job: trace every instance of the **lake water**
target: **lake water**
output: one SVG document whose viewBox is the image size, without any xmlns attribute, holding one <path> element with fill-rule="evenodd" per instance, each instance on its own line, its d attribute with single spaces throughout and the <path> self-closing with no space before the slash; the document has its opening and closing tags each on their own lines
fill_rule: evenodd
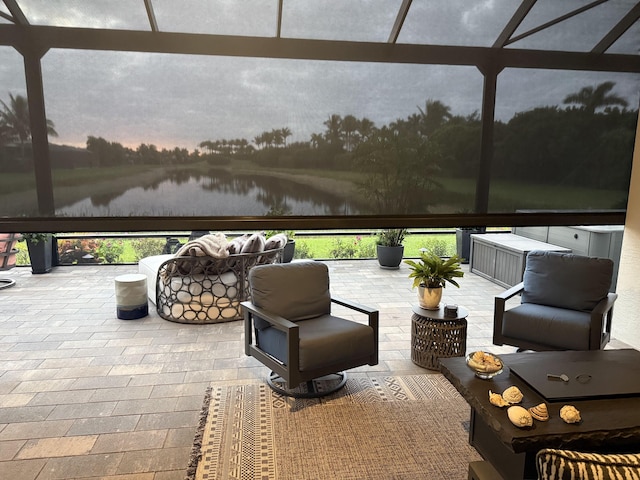
<svg viewBox="0 0 640 480">
<path fill-rule="evenodd" d="M 222 174 L 216 176 L 182 175 L 167 179 L 148 187 L 136 187 L 117 194 L 96 196 L 87 198 L 56 210 L 56 215 L 73 216 L 247 216 L 261 216 L 267 214 L 271 208 L 277 208 L 289 215 L 352 215 L 360 212 L 345 199 L 331 195 L 307 185 L 302 185 L 291 181 L 264 176 L 237 176 L 230 174 Z"/>
</svg>

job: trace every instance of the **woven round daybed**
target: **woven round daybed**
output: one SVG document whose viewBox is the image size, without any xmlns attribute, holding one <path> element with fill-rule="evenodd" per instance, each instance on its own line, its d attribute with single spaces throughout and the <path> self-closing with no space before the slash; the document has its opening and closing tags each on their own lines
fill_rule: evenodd
<svg viewBox="0 0 640 480">
<path fill-rule="evenodd" d="M 257 265 L 281 262 L 286 236 L 282 239 L 265 239 L 260 233 L 249 236 L 239 237 L 223 248 L 229 248 L 222 259 L 199 252 L 193 256 L 187 254 L 194 251 L 188 249 L 189 243 L 174 256 L 165 255 L 144 259 L 140 262 L 148 264 L 162 260 L 154 279 L 156 310 L 160 317 L 166 320 L 182 323 L 201 324 L 218 323 L 242 319 L 242 313 L 240 303 L 249 299 L 248 272 L 253 266 Z"/>
</svg>

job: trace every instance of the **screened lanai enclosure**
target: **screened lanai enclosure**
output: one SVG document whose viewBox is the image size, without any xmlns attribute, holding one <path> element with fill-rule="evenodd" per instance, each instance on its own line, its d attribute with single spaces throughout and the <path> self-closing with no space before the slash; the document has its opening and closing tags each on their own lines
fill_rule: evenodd
<svg viewBox="0 0 640 480">
<path fill-rule="evenodd" d="M 640 2 L 628 0 L 241 0 L 57 0 L 0 0 L 0 231 L 99 231 L 198 230 L 253 228 L 324 228 L 530 225 L 624 224 L 640 95 Z"/>
</svg>

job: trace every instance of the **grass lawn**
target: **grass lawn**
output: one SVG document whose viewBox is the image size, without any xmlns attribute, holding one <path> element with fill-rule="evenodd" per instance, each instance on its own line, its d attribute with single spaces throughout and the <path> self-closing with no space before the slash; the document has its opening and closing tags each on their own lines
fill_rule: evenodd
<svg viewBox="0 0 640 480">
<path fill-rule="evenodd" d="M 368 235 L 306 235 L 297 234 L 296 239 L 296 251 L 295 258 L 334 259 L 365 258 L 376 258 L 376 235 L 372 233 Z M 108 239 L 102 239 L 96 236 L 95 242 L 88 242 L 84 240 L 73 240 L 74 244 L 80 249 L 90 253 L 97 257 L 103 257 L 108 254 L 115 259 L 110 263 L 136 263 L 140 258 L 161 253 L 166 241 L 165 238 L 129 238 L 120 240 Z M 450 256 L 456 253 L 456 244 L 455 233 L 439 233 L 427 234 L 408 234 L 404 242 L 405 249 L 404 258 L 414 258 L 419 256 L 421 248 L 426 248 L 441 256 Z M 17 265 L 29 265 L 29 259 L 26 242 L 18 242 Z M 184 243 L 188 241 L 188 237 L 178 237 L 173 237 Z M 58 239 L 59 248 L 62 243 L 62 239 Z"/>
</svg>

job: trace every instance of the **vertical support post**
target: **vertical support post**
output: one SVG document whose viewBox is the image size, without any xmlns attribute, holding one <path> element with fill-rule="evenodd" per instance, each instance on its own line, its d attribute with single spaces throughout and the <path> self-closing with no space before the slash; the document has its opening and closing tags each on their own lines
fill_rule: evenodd
<svg viewBox="0 0 640 480">
<path fill-rule="evenodd" d="M 23 56 L 24 62 L 30 121 L 32 148 L 39 214 L 43 216 L 52 216 L 55 212 L 51 163 L 49 150 L 41 65 L 41 59 L 47 50 L 39 51 L 34 48 L 26 48 L 20 52 Z"/>
<path fill-rule="evenodd" d="M 483 87 L 482 112 L 481 142 L 480 163 L 476 187 L 475 208 L 475 213 L 488 213 L 489 205 L 489 195 L 493 154 L 494 129 L 497 77 L 503 68 L 497 66 L 493 61 L 488 65 L 478 66 L 484 78 Z"/>
</svg>

